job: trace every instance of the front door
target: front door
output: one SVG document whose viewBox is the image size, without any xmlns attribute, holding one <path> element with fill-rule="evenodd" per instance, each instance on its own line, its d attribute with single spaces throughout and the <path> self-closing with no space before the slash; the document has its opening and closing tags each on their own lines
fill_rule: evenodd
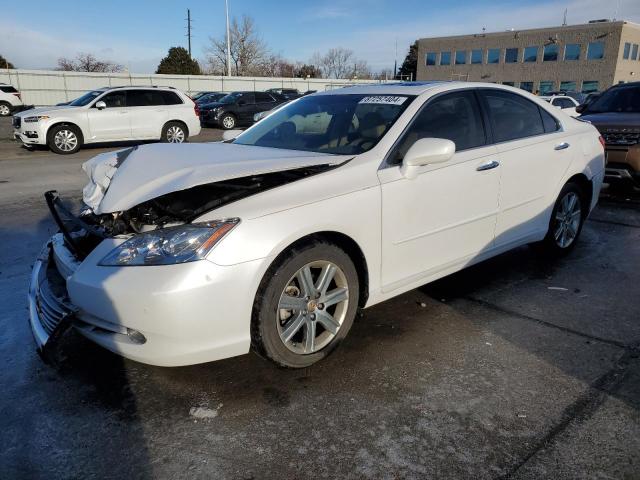
<svg viewBox="0 0 640 480">
<path fill-rule="evenodd" d="M 471 262 L 478 256 L 492 247 L 498 206 L 499 184 L 499 167 L 496 147 L 488 144 L 481 112 L 473 90 L 467 89 L 435 97 L 428 101 L 416 116 L 391 153 L 388 161 L 392 166 L 379 170 L 382 193 L 382 288 L 385 293 L 416 283 L 424 283 L 446 271 Z M 417 178 L 407 179 L 400 173 L 400 166 L 404 155 L 413 143 L 420 138 L 446 138 L 456 143 L 456 154 L 446 163 L 423 166 Z"/>
<path fill-rule="evenodd" d="M 88 116 L 90 132 L 90 142 L 97 142 L 119 140 L 127 140 L 131 138 L 131 131 L 129 113 L 126 103 L 126 91 L 120 90 L 109 93 L 98 99 L 91 108 L 88 109 Z M 105 102 L 107 108 L 98 109 L 95 104 L 101 101 Z"/>
<path fill-rule="evenodd" d="M 238 98 L 237 103 L 237 116 L 240 122 L 244 124 L 249 123 L 253 123 L 253 117 L 255 113 L 257 113 L 254 93 L 250 92 L 245 92 Z"/>
</svg>

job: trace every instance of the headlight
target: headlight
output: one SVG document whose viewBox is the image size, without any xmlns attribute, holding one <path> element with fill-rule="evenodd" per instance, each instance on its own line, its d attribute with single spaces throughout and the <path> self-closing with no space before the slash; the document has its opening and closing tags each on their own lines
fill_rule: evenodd
<svg viewBox="0 0 640 480">
<path fill-rule="evenodd" d="M 26 123 L 35 123 L 41 120 L 45 120 L 50 118 L 50 117 L 46 115 L 41 115 L 43 116 L 36 116 L 26 117 L 22 120 Z"/>
<path fill-rule="evenodd" d="M 129 266 L 164 265 L 184 263 L 202 259 L 223 237 L 239 223 L 239 218 L 198 224 L 189 224 L 176 227 L 164 228 L 136 235 L 114 249 L 98 263 L 102 266 Z"/>
</svg>

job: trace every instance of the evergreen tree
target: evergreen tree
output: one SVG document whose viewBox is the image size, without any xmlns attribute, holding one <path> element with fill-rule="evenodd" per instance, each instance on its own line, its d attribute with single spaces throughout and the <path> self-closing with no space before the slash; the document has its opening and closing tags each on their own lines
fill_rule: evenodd
<svg viewBox="0 0 640 480">
<path fill-rule="evenodd" d="M 163 58 L 158 66 L 156 73 L 159 74 L 172 74 L 195 75 L 200 75 L 201 73 L 200 67 L 197 61 L 193 60 L 186 49 L 182 47 L 173 47 L 169 49 L 167 56 Z"/>
<path fill-rule="evenodd" d="M 402 64 L 398 72 L 399 78 L 408 80 L 410 77 L 412 80 L 416 80 L 417 68 L 418 42 L 416 41 L 409 47 L 409 51 Z"/>
</svg>

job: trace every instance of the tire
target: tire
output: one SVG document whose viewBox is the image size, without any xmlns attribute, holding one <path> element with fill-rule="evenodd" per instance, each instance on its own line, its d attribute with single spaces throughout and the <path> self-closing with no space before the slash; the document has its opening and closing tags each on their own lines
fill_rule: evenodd
<svg viewBox="0 0 640 480">
<path fill-rule="evenodd" d="M 161 137 L 161 142 L 166 143 L 184 143 L 188 141 L 188 131 L 186 126 L 181 122 L 176 121 L 172 121 L 165 124 L 162 130 Z"/>
<path fill-rule="evenodd" d="M 54 153 L 65 155 L 75 153 L 80 150 L 83 143 L 83 139 L 80 129 L 73 125 L 63 125 L 65 124 L 52 127 L 47 134 L 47 144 Z"/>
<path fill-rule="evenodd" d="M 0 102 L 0 117 L 5 117 L 10 115 L 11 113 L 12 107 L 9 103 L 5 102 Z"/>
<path fill-rule="evenodd" d="M 234 129 L 237 125 L 237 121 L 236 116 L 230 113 L 224 113 L 220 119 L 219 121 L 220 125 L 223 129 L 228 130 Z"/>
<path fill-rule="evenodd" d="M 536 245 L 544 252 L 554 256 L 562 256 L 568 254 L 575 246 L 579 237 L 588 212 L 588 207 L 586 200 L 587 196 L 581 187 L 577 183 L 570 182 L 563 187 L 553 208 L 549 225 L 549 229 L 544 239 Z"/>
<path fill-rule="evenodd" d="M 295 368 L 308 367 L 329 355 L 346 336 L 352 325 L 358 308 L 359 292 L 359 283 L 357 271 L 350 257 L 335 245 L 319 241 L 314 241 L 293 249 L 280 256 L 266 273 L 258 290 L 254 303 L 251 328 L 252 346 L 255 352 L 282 367 Z M 329 282 L 319 282 L 321 275 L 331 272 L 335 268 L 332 275 L 325 275 Z M 307 272 L 311 275 L 311 281 L 303 282 Z M 285 305 L 291 308 L 278 308 Z"/>
</svg>

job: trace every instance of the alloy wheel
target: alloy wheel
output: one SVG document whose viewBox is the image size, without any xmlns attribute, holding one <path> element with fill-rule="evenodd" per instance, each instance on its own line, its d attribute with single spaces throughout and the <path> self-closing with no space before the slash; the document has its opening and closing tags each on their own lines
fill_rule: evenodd
<svg viewBox="0 0 640 480">
<path fill-rule="evenodd" d="M 54 143 L 57 148 L 62 151 L 67 152 L 71 152 L 77 147 L 78 143 L 78 139 L 75 133 L 71 130 L 66 129 L 62 129 L 55 134 L 54 139 Z"/>
<path fill-rule="evenodd" d="M 167 129 L 166 138 L 169 143 L 183 143 L 185 139 L 185 135 L 183 130 L 179 127 L 174 125 Z"/>
<path fill-rule="evenodd" d="M 563 249 L 569 247 L 577 237 L 580 225 L 582 212 L 581 211 L 580 199 L 577 193 L 571 191 L 566 194 L 560 202 L 555 215 L 555 219 L 554 238 L 558 246 Z"/>
<path fill-rule="evenodd" d="M 6 105 L 0 105 L 0 116 L 7 116 L 10 114 L 10 110 L 8 106 Z"/>
<path fill-rule="evenodd" d="M 228 129 L 232 129 L 235 125 L 235 121 L 233 117 L 229 116 L 225 116 L 222 121 L 224 128 Z"/>
<path fill-rule="evenodd" d="M 304 266 L 291 277 L 280 296 L 276 318 L 280 339 L 289 350 L 297 354 L 309 354 L 319 351 L 330 343 L 339 331 L 346 317 L 349 299 L 349 289 L 344 272 L 334 263 L 327 261 L 315 261 Z"/>
</svg>

